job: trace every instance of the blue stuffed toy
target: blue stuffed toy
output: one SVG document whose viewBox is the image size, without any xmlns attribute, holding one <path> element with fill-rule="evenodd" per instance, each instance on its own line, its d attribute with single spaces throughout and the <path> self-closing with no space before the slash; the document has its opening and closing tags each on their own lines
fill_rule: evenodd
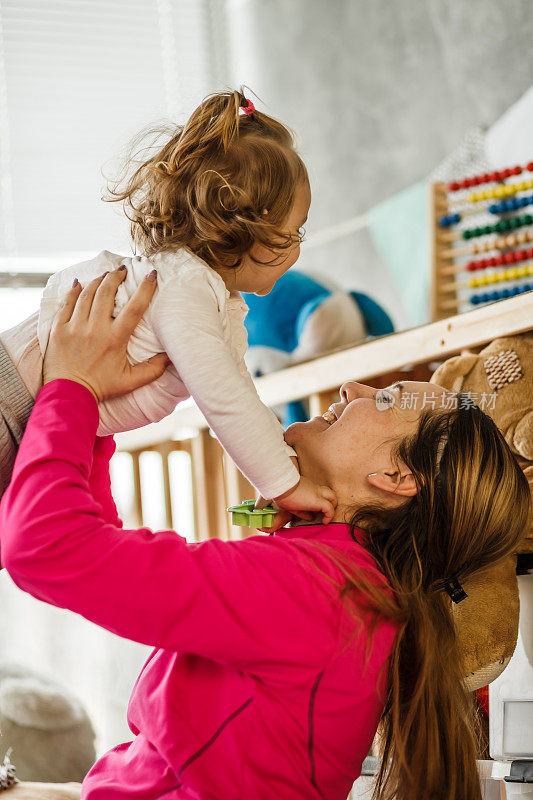
<svg viewBox="0 0 533 800">
<path fill-rule="evenodd" d="M 313 358 L 335 349 L 360 343 L 367 338 L 392 333 L 394 329 L 391 319 L 381 306 L 364 293 L 355 291 L 346 291 L 317 280 L 302 272 L 293 270 L 286 273 L 278 280 L 268 295 L 242 294 L 249 309 L 245 320 L 248 336 L 248 349 L 246 361 L 249 370 L 254 377 L 282 369 L 292 364 Z M 289 403 L 283 421 L 285 425 L 308 419 L 302 403 Z"/>
</svg>

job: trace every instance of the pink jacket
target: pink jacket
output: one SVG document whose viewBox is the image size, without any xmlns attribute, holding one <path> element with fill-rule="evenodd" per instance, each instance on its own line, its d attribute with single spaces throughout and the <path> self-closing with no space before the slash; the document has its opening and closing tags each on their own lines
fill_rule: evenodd
<svg viewBox="0 0 533 800">
<path fill-rule="evenodd" d="M 98 407 L 91 393 L 77 382 L 57 379 L 40 389 L 17 457 L 11 482 L 0 504 L 1 559 L 15 583 L 38 599 L 74 611 L 119 635 L 154 647 L 135 685 L 128 708 L 128 722 L 134 738 L 103 755 L 84 780 L 82 797 L 91 800 L 245 800 L 345 800 L 370 747 L 383 706 L 386 667 L 397 628 L 387 620 L 379 625 L 366 673 L 364 661 L 365 638 L 361 630 L 354 636 L 354 625 L 330 584 L 315 567 L 338 579 L 339 569 L 312 546 L 318 540 L 348 554 L 390 592 L 390 588 L 363 546 L 364 532 L 342 524 L 303 526 L 237 541 L 208 540 L 191 544 L 173 531 L 123 530 L 111 496 L 108 463 L 116 447 L 112 437 L 96 438 Z"/>
</svg>

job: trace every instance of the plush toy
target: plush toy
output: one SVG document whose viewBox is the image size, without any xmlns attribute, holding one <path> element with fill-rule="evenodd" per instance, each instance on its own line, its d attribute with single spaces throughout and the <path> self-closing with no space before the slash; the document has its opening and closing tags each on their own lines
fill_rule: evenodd
<svg viewBox="0 0 533 800">
<path fill-rule="evenodd" d="M 451 390 L 469 393 L 472 400 L 494 420 L 515 455 L 527 478 L 533 493 L 533 332 L 496 339 L 477 354 L 468 352 L 448 359 L 433 374 L 430 381 Z M 516 573 L 517 556 L 513 555 L 500 564 L 490 567 L 463 582 L 468 598 L 453 606 L 455 622 L 460 649 L 464 653 L 468 688 L 474 690 L 491 682 L 505 669 L 515 649 L 518 635 L 519 601 Z M 533 553 L 533 519 L 531 516 L 517 553 Z"/>
<path fill-rule="evenodd" d="M 364 293 L 354 291 L 348 292 L 337 287 L 330 281 L 315 279 L 302 272 L 294 270 L 284 273 L 267 296 L 244 295 L 249 311 L 245 321 L 248 337 L 247 367 L 254 377 L 282 369 L 294 363 L 313 358 L 332 350 L 361 342 L 367 337 L 384 335 L 393 332 L 394 327 L 387 313 L 373 300 Z M 307 419 L 302 404 L 289 404 L 284 419 L 285 425 Z"/>
<path fill-rule="evenodd" d="M 57 684 L 29 670 L 15 666 L 0 666 L 0 730 L 2 734 L 0 741 L 0 763 L 9 749 L 18 780 L 27 781 L 66 782 L 83 780 L 96 758 L 94 743 L 95 733 L 89 717 L 79 701 Z"/>
</svg>

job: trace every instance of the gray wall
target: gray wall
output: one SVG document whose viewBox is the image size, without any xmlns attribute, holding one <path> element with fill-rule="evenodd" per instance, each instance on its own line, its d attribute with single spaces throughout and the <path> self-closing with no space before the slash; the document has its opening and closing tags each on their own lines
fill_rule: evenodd
<svg viewBox="0 0 533 800">
<path fill-rule="evenodd" d="M 302 140 L 301 150 L 311 172 L 313 201 L 307 230 L 310 234 L 351 217 L 426 176 L 443 159 L 459 145 L 468 128 L 490 125 L 527 90 L 533 81 L 533 3 L 529 0 L 229 0 L 229 30 L 232 49 L 231 78 L 234 83 L 244 82 L 264 100 L 264 110 L 278 116 L 297 130 Z M 366 231 L 301 255 L 299 267 L 333 270 L 338 280 L 348 286 L 375 287 L 394 314 L 395 299 Z"/>
</svg>

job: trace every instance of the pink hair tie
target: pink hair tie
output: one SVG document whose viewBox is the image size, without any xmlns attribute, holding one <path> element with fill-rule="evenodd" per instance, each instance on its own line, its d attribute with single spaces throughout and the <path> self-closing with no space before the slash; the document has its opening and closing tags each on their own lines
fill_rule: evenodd
<svg viewBox="0 0 533 800">
<path fill-rule="evenodd" d="M 249 105 L 245 106 L 241 104 L 240 109 L 241 107 L 246 115 L 250 115 L 254 113 L 255 111 L 255 107 L 251 101 L 249 100 L 245 100 L 248 104 Z"/>
</svg>

